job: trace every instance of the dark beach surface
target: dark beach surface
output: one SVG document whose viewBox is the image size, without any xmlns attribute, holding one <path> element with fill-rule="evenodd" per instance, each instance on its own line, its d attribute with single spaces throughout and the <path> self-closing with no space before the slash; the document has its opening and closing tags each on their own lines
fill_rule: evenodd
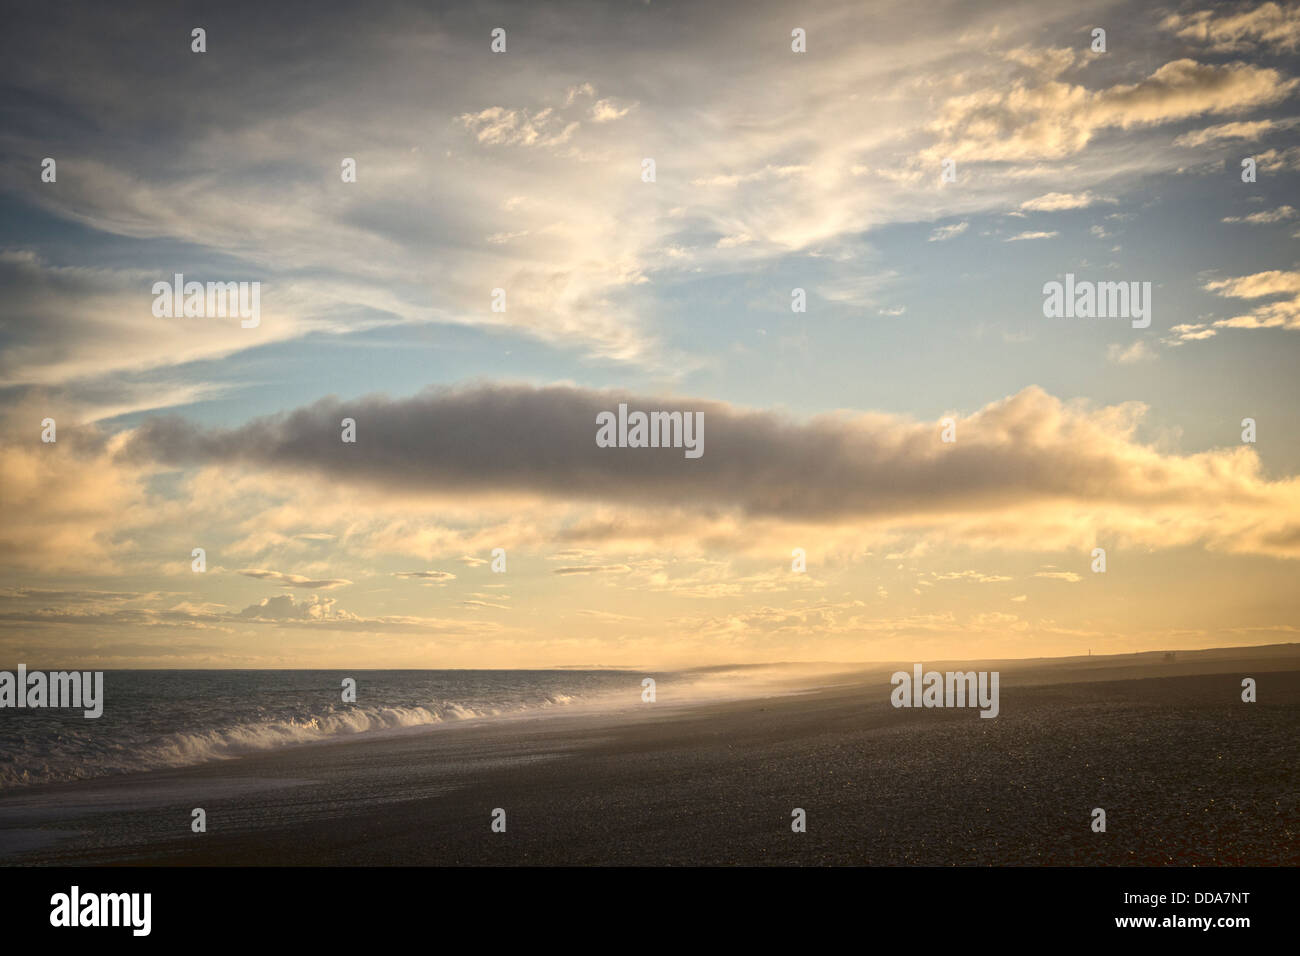
<svg viewBox="0 0 1300 956">
<path fill-rule="evenodd" d="M 1300 858 L 1300 645 L 1257 648 L 1015 662 L 926 663 L 926 670 L 1000 670 L 1000 717 L 982 720 L 977 709 L 894 709 L 889 702 L 891 665 L 821 679 L 822 687 L 784 696 L 682 707 L 647 704 L 636 713 L 481 721 L 379 738 L 365 736 L 256 754 L 193 767 L 0 792 L 0 863 L 12 865 L 762 865 L 1295 865 Z M 1258 681 L 1258 703 L 1241 702 L 1242 677 Z M 191 809 L 206 809 L 207 833 L 191 833 Z M 806 810 L 807 833 L 791 832 L 792 809 Z M 1095 807 L 1106 809 L 1106 833 L 1091 831 Z M 490 829 L 495 807 L 506 811 L 506 833 Z"/>
</svg>

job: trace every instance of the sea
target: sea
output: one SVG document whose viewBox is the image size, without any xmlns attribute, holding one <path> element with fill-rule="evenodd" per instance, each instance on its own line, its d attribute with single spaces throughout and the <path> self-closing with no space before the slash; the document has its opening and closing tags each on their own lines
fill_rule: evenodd
<svg viewBox="0 0 1300 956">
<path fill-rule="evenodd" d="M 205 763 L 249 753 L 355 736 L 426 731 L 464 722 L 627 710 L 644 707 L 643 673 L 619 670 L 359 670 L 105 670 L 103 716 L 88 720 L 81 709 L 0 709 L 0 791 L 26 786 Z M 756 671 L 656 673 L 656 702 L 716 700 L 779 689 L 766 683 Z M 343 679 L 356 681 L 356 703 L 343 702 Z"/>
<path fill-rule="evenodd" d="M 85 719 L 82 709 L 0 709 L 0 789 L 136 771 L 186 766 L 255 752 L 362 734 L 380 734 L 460 722 L 640 705 L 642 675 L 614 670 L 419 670 L 367 671 L 295 670 L 104 671 L 104 710 L 101 718 Z M 356 680 L 356 703 L 343 702 L 343 679 Z"/>
</svg>

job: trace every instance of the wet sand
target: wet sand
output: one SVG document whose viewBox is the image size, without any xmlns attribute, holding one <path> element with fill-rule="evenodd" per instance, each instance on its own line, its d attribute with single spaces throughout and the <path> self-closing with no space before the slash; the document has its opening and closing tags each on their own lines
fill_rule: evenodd
<svg viewBox="0 0 1300 956">
<path fill-rule="evenodd" d="M 790 696 L 673 708 L 649 704 L 634 714 L 475 722 L 379 739 L 365 737 L 263 753 L 196 767 L 23 789 L 0 794 L 0 863 L 23 865 L 578 865 L 822 865 L 1267 865 L 1300 864 L 1300 647 L 1288 647 L 1104 658 L 963 665 L 1001 671 L 1000 717 L 981 720 L 976 709 L 894 709 L 889 703 L 891 666 L 843 676 L 832 686 Z M 1240 701 L 1243 676 L 1258 679 L 1258 703 Z M 193 807 L 206 809 L 208 833 L 190 832 Z M 807 833 L 791 832 L 791 810 L 806 810 Z M 1091 832 L 1091 811 L 1106 809 L 1107 832 Z M 506 810 L 506 833 L 491 832 L 493 809 Z"/>
</svg>

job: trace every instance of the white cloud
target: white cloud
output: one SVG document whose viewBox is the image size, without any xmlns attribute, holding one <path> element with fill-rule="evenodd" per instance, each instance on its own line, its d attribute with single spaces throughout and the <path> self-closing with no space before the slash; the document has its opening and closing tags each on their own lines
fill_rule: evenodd
<svg viewBox="0 0 1300 956">
<path fill-rule="evenodd" d="M 1239 12 L 1198 11 L 1188 14 L 1171 14 L 1162 21 L 1161 26 L 1183 39 L 1206 44 L 1215 52 L 1231 52 L 1252 51 L 1260 45 L 1276 51 L 1296 51 L 1300 46 L 1300 7 L 1294 3 L 1282 4 L 1266 2 L 1252 9 Z"/>
<path fill-rule="evenodd" d="M 1265 119 L 1265 120 L 1233 122 L 1215 125 L 1181 135 L 1174 140 L 1174 146 L 1197 148 L 1213 142 L 1231 139 L 1256 140 L 1273 131 L 1295 125 L 1295 120 L 1279 121 Z"/>
<path fill-rule="evenodd" d="M 969 224 L 966 220 L 958 223 L 936 228 L 929 237 L 928 241 L 934 242 L 939 241 L 945 241 L 963 233 L 968 229 Z"/>
<path fill-rule="evenodd" d="M 1097 196 L 1088 191 L 1075 194 L 1060 192 L 1052 192 L 1024 202 L 1020 206 L 1021 210 L 1036 211 L 1056 211 L 1083 208 L 1098 203 L 1115 203 L 1115 199 L 1102 196 Z"/>
<path fill-rule="evenodd" d="M 1107 357 L 1109 361 L 1118 364 L 1132 364 L 1152 360 L 1157 356 L 1149 347 L 1144 339 L 1140 339 L 1127 346 L 1115 342 L 1107 347 Z"/>
<path fill-rule="evenodd" d="M 1223 218 L 1222 222 L 1226 223 L 1263 224 L 1271 224 L 1293 218 L 1297 211 L 1289 205 L 1283 205 L 1273 210 L 1263 211 L 1243 216 L 1232 216 Z"/>
</svg>

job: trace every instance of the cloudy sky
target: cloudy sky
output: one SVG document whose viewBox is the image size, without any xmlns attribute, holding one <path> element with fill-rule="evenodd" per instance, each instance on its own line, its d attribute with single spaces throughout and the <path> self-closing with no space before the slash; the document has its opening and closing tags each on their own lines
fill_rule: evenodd
<svg viewBox="0 0 1300 956">
<path fill-rule="evenodd" d="M 603 3 L 28 4 L 6 17 L 0 133 L 0 659 L 37 666 L 188 667 L 683 665 L 739 661 L 1021 657 L 1295 641 L 1300 628 L 1300 375 L 1300 6 L 1113 3 Z M 704 413 L 704 452 L 596 447 L 596 415 L 619 406 Z M 235 317 L 157 318 L 151 286 L 178 273 L 195 282 L 260 282 L 261 324 L 246 330 Z M 1044 286 L 1064 278 L 1151 283 L 1152 320 L 1045 318 Z M 341 419 L 356 420 L 357 442 L 341 441 Z M 1242 419 L 1257 421 L 1257 442 L 1242 442 Z M 191 51 L 193 28 L 206 30 L 206 53 Z"/>
</svg>

